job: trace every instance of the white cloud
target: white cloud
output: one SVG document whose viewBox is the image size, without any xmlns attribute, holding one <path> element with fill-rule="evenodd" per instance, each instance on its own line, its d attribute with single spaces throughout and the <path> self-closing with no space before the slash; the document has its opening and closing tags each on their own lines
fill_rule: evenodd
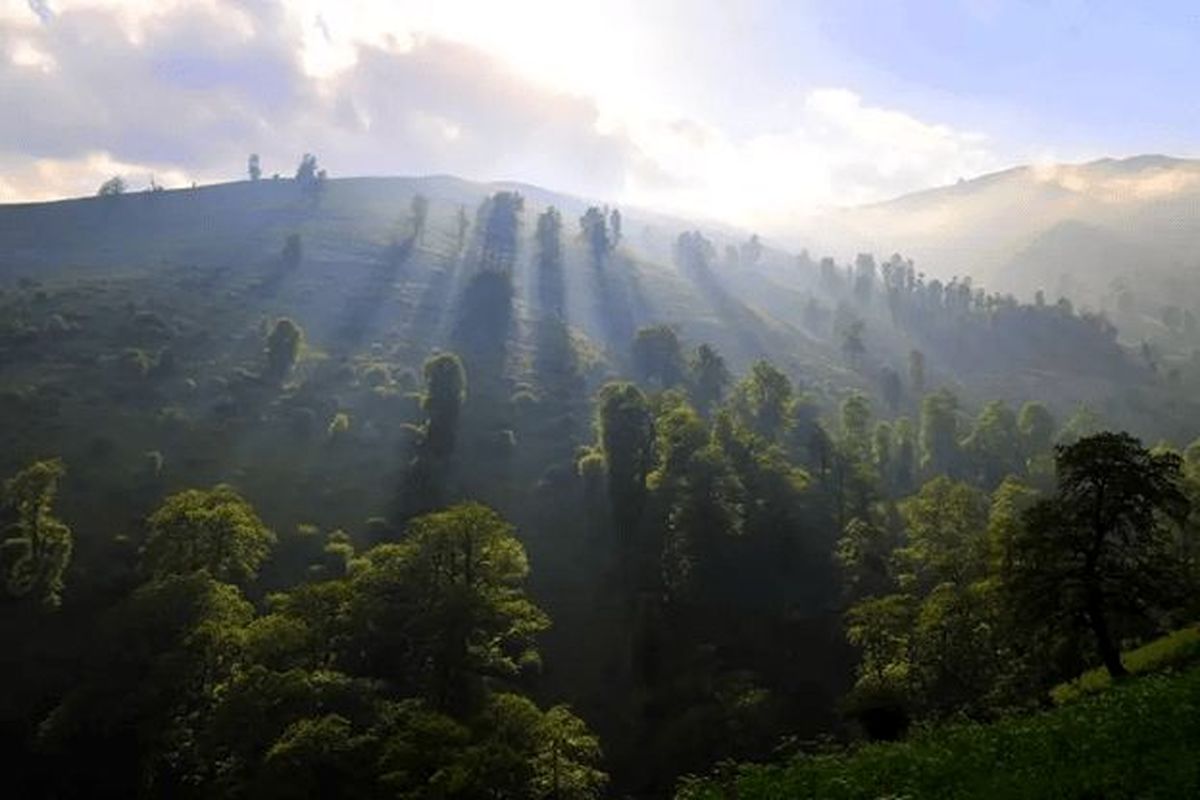
<svg viewBox="0 0 1200 800">
<path fill-rule="evenodd" d="M 996 165 L 985 138 L 869 104 L 848 89 L 819 89 L 802 94 L 782 122 L 771 129 L 734 135 L 726 122 L 673 112 L 670 98 L 655 96 L 653 70 L 658 32 L 624 0 L 596 16 L 594 4 L 533 0 L 495 3 L 347 0 L 299 0 L 290 3 L 241 0 L 51 0 L 52 15 L 37 16 L 24 0 L 0 0 L 0 93 L 7 113 L 0 114 L 0 190 L 6 199 L 34 199 L 90 192 L 107 171 L 127 171 L 135 183 L 154 171 L 162 182 L 241 177 L 247 152 L 261 152 L 266 172 L 289 172 L 301 152 L 315 151 L 333 175 L 450 172 L 477 179 L 517 179 L 575 193 L 724 219 L 766 229 L 781 228 L 818 206 L 868 201 L 975 173 Z"/>
<path fill-rule="evenodd" d="M 643 180 L 634 175 L 628 192 L 638 202 L 725 218 L 745 224 L 777 229 L 823 206 L 856 204 L 880 200 L 920 187 L 945 183 L 995 167 L 998 163 L 983 136 L 928 123 L 899 111 L 866 105 L 858 95 L 845 89 L 826 88 L 808 92 L 793 115 L 793 124 L 785 129 L 734 139 L 715 127 L 688 120 L 633 124 L 631 139 L 655 165 L 653 177 Z"/>
</svg>

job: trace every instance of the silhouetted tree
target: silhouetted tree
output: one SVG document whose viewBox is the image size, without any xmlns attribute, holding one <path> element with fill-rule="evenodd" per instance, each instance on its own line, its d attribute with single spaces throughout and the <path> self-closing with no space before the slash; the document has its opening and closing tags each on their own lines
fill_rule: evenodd
<svg viewBox="0 0 1200 800">
<path fill-rule="evenodd" d="M 639 330 L 632 345 L 632 357 L 633 365 L 639 380 L 666 389 L 681 384 L 684 378 L 685 366 L 680 342 L 674 329 L 666 325 L 656 325 Z"/>
<path fill-rule="evenodd" d="M 303 251 L 301 238 L 299 233 L 291 233 L 286 238 L 281 253 L 281 262 L 284 269 L 293 270 L 297 268 L 301 263 Z"/>
<path fill-rule="evenodd" d="M 1113 678 L 1127 675 L 1112 628 L 1114 614 L 1141 613 L 1174 605 L 1186 589 L 1173 527 L 1186 517 L 1190 504 L 1180 485 L 1182 460 L 1176 453 L 1147 451 L 1136 438 L 1124 433 L 1100 433 L 1056 449 L 1058 490 L 1054 497 L 1038 502 L 1025 513 L 1023 529 L 1013 544 L 1013 556 L 1007 583 L 1030 625 L 1050 618 L 1068 625 L 1083 623 L 1093 635 L 1103 664 Z"/>
<path fill-rule="evenodd" d="M 424 375 L 426 390 L 422 403 L 428 418 L 425 431 L 425 445 L 427 453 L 438 458 L 445 458 L 453 452 L 457 436 L 462 405 L 465 401 L 467 388 L 465 371 L 460 359 L 452 353 L 444 353 L 432 357 L 424 363 Z"/>
<path fill-rule="evenodd" d="M 701 344 L 695 351 L 688 365 L 692 399 L 698 411 L 706 416 L 722 402 L 726 391 L 732 381 L 732 376 L 723 358 L 717 350 L 708 344 Z"/>
<path fill-rule="evenodd" d="M 278 383 L 286 379 L 297 361 L 303 342 L 303 330 L 288 317 L 277 320 L 267 338 L 266 346 L 267 356 L 267 377 Z"/>
<path fill-rule="evenodd" d="M 262 172 L 261 168 L 259 155 L 256 153 L 249 155 L 247 168 L 249 177 L 251 181 L 258 181 L 261 177 Z"/>
<path fill-rule="evenodd" d="M 114 176 L 103 182 L 97 191 L 97 195 L 101 197 L 111 197 L 123 194 L 126 190 L 126 181 L 120 176 Z"/>
</svg>

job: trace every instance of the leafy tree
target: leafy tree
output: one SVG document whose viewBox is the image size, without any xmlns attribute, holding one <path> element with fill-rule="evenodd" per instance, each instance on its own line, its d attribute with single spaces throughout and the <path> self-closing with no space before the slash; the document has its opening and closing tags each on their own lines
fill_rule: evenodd
<svg viewBox="0 0 1200 800">
<path fill-rule="evenodd" d="M 675 330 L 667 325 L 658 325 L 639 329 L 632 345 L 632 358 L 635 371 L 641 381 L 666 389 L 676 386 L 683 382 L 685 375 L 685 364 L 681 346 Z"/>
<path fill-rule="evenodd" d="M 844 400 L 841 407 L 841 424 L 843 444 L 848 454 L 857 461 L 866 461 L 871 449 L 870 426 L 871 413 L 869 401 L 865 395 L 856 391 Z"/>
<path fill-rule="evenodd" d="M 616 244 L 610 235 L 606 214 L 598 207 L 593 206 L 588 208 L 579 221 L 582 236 L 592 255 L 594 261 L 599 265 Z"/>
<path fill-rule="evenodd" d="M 251 181 L 259 181 L 262 173 L 259 156 L 256 152 L 249 155 L 247 167 L 249 177 Z"/>
<path fill-rule="evenodd" d="M 412 519 L 402 543 L 381 545 L 366 552 L 352 574 L 351 617 L 358 632 L 353 645 L 367 655 L 366 674 L 415 685 L 434 707 L 460 716 L 478 708 L 485 678 L 511 678 L 536 657 L 532 637 L 548 626 L 548 619 L 524 594 L 523 584 L 529 572 L 526 554 L 511 525 L 490 508 L 470 502 Z"/>
<path fill-rule="evenodd" d="M 520 219 L 524 206 L 524 197 L 517 191 L 502 191 L 494 194 L 486 201 L 482 210 L 483 225 L 480 261 L 482 270 L 510 273 L 516 257 Z"/>
<path fill-rule="evenodd" d="M 602 388 L 599 395 L 598 422 L 599 439 L 607 471 L 607 483 L 614 522 L 620 539 L 626 547 L 632 546 L 642 516 L 646 495 L 646 478 L 653 466 L 654 428 L 652 414 L 645 397 L 637 387 L 629 383 L 610 383 Z"/>
<path fill-rule="evenodd" d="M 219 485 L 210 490 L 190 489 L 170 496 L 148 519 L 148 533 L 143 549 L 143 562 L 147 572 L 155 578 L 173 575 L 186 575 L 203 569 L 219 581 L 243 584 L 253 580 L 276 540 L 274 533 L 260 519 L 250 504 L 228 485 Z"/>
<path fill-rule="evenodd" d="M 717 442 L 712 441 L 704 421 L 690 405 L 680 401 L 664 409 L 655 420 L 657 465 L 646 481 L 654 491 L 662 511 L 663 547 L 662 569 L 668 589 L 674 596 L 719 601 L 718 582 L 726 572 L 719 548 L 724 537 L 742 534 L 744 491 L 726 453 Z"/>
<path fill-rule="evenodd" d="M 38 728 L 38 749 L 72 768 L 45 773 L 51 796 L 78 797 L 185 796 L 206 779 L 213 766 L 198 748 L 217 688 L 230 677 L 240 660 L 244 630 L 253 617 L 253 608 L 235 587 L 221 583 L 205 572 L 165 576 L 144 585 L 100 616 L 89 659 L 91 665 Z"/>
<path fill-rule="evenodd" d="M 1022 440 L 1023 450 L 1027 458 L 1051 451 L 1055 428 L 1055 420 L 1044 404 L 1030 401 L 1024 404 L 1021 409 L 1017 423 Z"/>
<path fill-rule="evenodd" d="M 114 197 L 125 193 L 127 186 L 125 180 L 120 176 L 114 176 L 103 182 L 97 191 L 97 195 L 101 197 Z"/>
<path fill-rule="evenodd" d="M 982 408 L 971 433 L 963 444 L 963 448 L 971 462 L 981 484 L 989 489 L 999 484 L 1007 475 L 1021 472 L 1023 464 L 1023 449 L 1016 416 L 1003 401 L 991 401 Z"/>
<path fill-rule="evenodd" d="M 725 392 L 732 381 L 732 376 L 723 358 L 715 348 L 707 344 L 702 344 L 696 348 L 688 364 L 692 399 L 701 414 L 707 415 L 723 401 Z"/>
<path fill-rule="evenodd" d="M 304 188 L 308 188 L 316 184 L 318 171 L 317 160 L 316 156 L 310 153 L 304 153 L 297 167 L 295 174 L 295 180 Z"/>
<path fill-rule="evenodd" d="M 925 397 L 922 403 L 920 427 L 920 460 L 922 470 L 927 474 L 957 475 L 959 459 L 958 426 L 957 418 L 958 400 L 949 390 L 943 389 Z"/>
<path fill-rule="evenodd" d="M 1189 503 L 1180 485 L 1181 459 L 1175 453 L 1146 451 L 1135 437 L 1122 433 L 1100 433 L 1056 449 L 1059 490 L 1053 497 L 1036 503 L 1026 512 L 1021 536 L 1014 542 L 1008 582 L 1015 601 L 1028 620 L 1055 619 L 1067 625 L 1084 624 L 1093 636 L 1103 665 L 1114 678 L 1127 674 L 1113 630 L 1114 616 L 1124 613 L 1142 614 L 1173 605 L 1184 590 L 1173 523 L 1185 518 Z"/>
<path fill-rule="evenodd" d="M 987 552 L 986 530 L 988 510 L 988 498 L 984 493 L 967 484 L 955 481 L 943 475 L 935 478 L 923 485 L 918 493 L 900 503 L 899 508 L 905 524 L 906 534 L 905 546 L 896 552 L 896 568 L 925 588 L 946 582 L 964 585 L 982 576 L 985 571 Z"/>
<path fill-rule="evenodd" d="M 303 330 L 295 323 L 286 317 L 277 320 L 267 338 L 266 346 L 267 360 L 267 377 L 278 383 L 286 379 L 294 367 L 296 363 L 303 344 Z"/>
<path fill-rule="evenodd" d="M 65 473 L 65 468 L 60 460 L 37 461 L 4 483 L 0 501 L 0 575 L 5 593 L 11 598 L 30 598 L 48 607 L 57 607 L 61 601 L 64 575 L 71 557 L 73 544 L 71 530 L 52 513 L 59 482 Z"/>
<path fill-rule="evenodd" d="M 457 437 L 462 406 L 465 401 L 467 388 L 465 371 L 460 359 L 452 353 L 444 353 L 433 356 L 425 362 L 424 371 L 426 390 L 422 403 L 428 419 L 425 429 L 425 446 L 429 454 L 438 458 L 448 457 L 453 451 Z"/>
<path fill-rule="evenodd" d="M 551 206 L 538 216 L 536 225 L 535 236 L 538 246 L 538 254 L 539 262 L 544 265 L 556 265 L 560 263 L 562 255 L 561 237 L 562 221 L 562 215 L 555 207 Z"/>
<path fill-rule="evenodd" d="M 732 407 L 739 422 L 756 434 L 770 441 L 777 441 L 784 431 L 793 399 L 793 388 L 788 378 L 768 361 L 761 360 L 754 363 L 749 374 L 735 386 L 732 401 Z"/>
</svg>

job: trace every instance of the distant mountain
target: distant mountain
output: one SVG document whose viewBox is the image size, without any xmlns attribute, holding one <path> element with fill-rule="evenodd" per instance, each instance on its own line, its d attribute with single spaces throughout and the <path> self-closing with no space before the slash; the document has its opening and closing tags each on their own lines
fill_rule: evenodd
<svg viewBox="0 0 1200 800">
<path fill-rule="evenodd" d="M 1087 163 L 1023 166 L 908 195 L 887 202 L 835 212 L 819 226 L 814 241 L 847 257 L 857 249 L 887 255 L 896 250 L 916 260 L 919 268 L 944 278 L 969 274 L 990 289 L 1030 297 L 1039 288 L 1052 298 L 1062 293 L 1097 309 L 1115 309 L 1117 288 L 1131 286 L 1145 312 L 1166 303 L 1200 307 L 1200 161 L 1145 154 L 1127 159 L 1103 159 Z"/>
</svg>

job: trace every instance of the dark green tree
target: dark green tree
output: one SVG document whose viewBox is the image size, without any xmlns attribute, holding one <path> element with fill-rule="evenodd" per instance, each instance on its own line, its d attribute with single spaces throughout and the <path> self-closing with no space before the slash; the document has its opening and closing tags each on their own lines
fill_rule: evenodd
<svg viewBox="0 0 1200 800">
<path fill-rule="evenodd" d="M 720 405 L 732 380 L 732 376 L 723 358 L 715 348 L 708 344 L 702 344 L 696 348 L 688 364 L 691 392 L 691 396 L 698 411 L 706 416 Z"/>
<path fill-rule="evenodd" d="M 793 400 L 793 389 L 789 378 L 768 361 L 761 360 L 754 363 L 749 374 L 735 386 L 732 399 L 732 407 L 738 421 L 754 433 L 770 441 L 778 441 L 786 429 Z"/>
<path fill-rule="evenodd" d="M 303 331 L 296 323 L 286 317 L 277 320 L 267 338 L 266 345 L 267 364 L 266 375 L 269 379 L 280 384 L 288 377 L 295 365 L 303 345 Z"/>
<path fill-rule="evenodd" d="M 639 380 L 657 388 L 668 389 L 683 383 L 685 375 L 685 364 L 681 346 L 678 336 L 673 328 L 667 325 L 657 325 L 640 329 L 637 333 L 631 347 L 633 367 Z"/>
<path fill-rule="evenodd" d="M 457 437 L 462 406 L 466 398 L 467 385 L 464 367 L 457 355 L 450 353 L 441 353 L 425 361 L 424 372 L 426 391 L 421 403 L 428 417 L 425 428 L 424 445 L 427 453 L 436 458 L 444 458 L 453 453 Z"/>
<path fill-rule="evenodd" d="M 613 518 L 619 539 L 626 547 L 633 544 L 640 524 L 647 494 L 646 479 L 654 464 L 654 433 L 653 416 L 645 397 L 637 387 L 630 383 L 610 383 L 602 388 L 599 395 L 598 422 L 598 433 L 607 471 L 607 483 Z"/>
<path fill-rule="evenodd" d="M 14 599 L 29 598 L 48 607 L 60 605 L 64 582 L 64 575 L 71 557 L 73 543 L 71 530 L 53 514 L 53 506 L 59 483 L 66 469 L 60 460 L 37 461 L 4 483 L 0 499 L 0 576 L 5 594 Z"/>
<path fill-rule="evenodd" d="M 1187 590 L 1175 533 L 1177 523 L 1186 518 L 1190 504 L 1181 486 L 1181 458 L 1172 452 L 1149 452 L 1133 437 L 1124 433 L 1100 433 L 1056 449 L 1058 491 L 1053 497 L 1036 503 L 1024 514 L 1024 525 L 1014 544 L 1007 583 L 1026 620 L 1056 620 L 1068 625 L 1084 624 L 1094 638 L 1102 663 L 1113 678 L 1127 675 L 1112 624 L 1119 614 L 1142 614 L 1172 607 Z"/>
</svg>

